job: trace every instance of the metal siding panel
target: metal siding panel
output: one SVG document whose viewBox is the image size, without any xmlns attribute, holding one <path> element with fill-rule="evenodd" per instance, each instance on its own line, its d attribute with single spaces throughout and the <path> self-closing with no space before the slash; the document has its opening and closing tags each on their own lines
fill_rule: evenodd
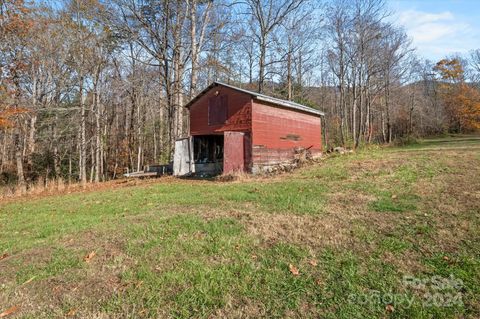
<svg viewBox="0 0 480 319">
<path fill-rule="evenodd" d="M 173 174 L 176 176 L 183 176 L 191 173 L 191 152 L 192 154 L 191 145 L 191 138 L 184 138 L 176 141 L 175 143 L 175 147 L 173 165 Z"/>
</svg>

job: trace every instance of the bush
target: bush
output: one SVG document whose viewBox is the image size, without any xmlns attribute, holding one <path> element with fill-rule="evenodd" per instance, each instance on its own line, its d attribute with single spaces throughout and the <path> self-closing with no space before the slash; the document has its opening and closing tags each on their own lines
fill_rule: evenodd
<svg viewBox="0 0 480 319">
<path fill-rule="evenodd" d="M 395 139 L 394 144 L 394 145 L 399 146 L 415 145 L 419 143 L 417 138 L 413 136 L 405 136 Z"/>
<path fill-rule="evenodd" d="M 1 173 L 0 174 L 0 186 L 15 184 L 17 181 L 17 177 L 16 172 L 12 171 L 5 171 Z"/>
</svg>

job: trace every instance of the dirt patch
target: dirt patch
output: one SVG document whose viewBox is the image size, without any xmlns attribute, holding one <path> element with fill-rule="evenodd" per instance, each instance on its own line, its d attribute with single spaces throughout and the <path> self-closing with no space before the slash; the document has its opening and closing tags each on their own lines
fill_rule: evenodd
<svg viewBox="0 0 480 319">
<path fill-rule="evenodd" d="M 223 308 L 216 310 L 213 314 L 208 317 L 212 319 L 217 318 L 225 319 L 230 318 L 240 319 L 258 318 L 265 317 L 267 313 L 265 307 L 262 303 L 253 301 L 248 299 L 235 300 L 229 299 Z"/>
<path fill-rule="evenodd" d="M 270 213 L 254 211 L 233 210 L 228 212 L 217 210 L 211 210 L 200 213 L 203 218 L 210 219 L 224 217 L 232 217 L 240 221 L 245 227 L 249 234 L 260 239 L 263 244 L 270 245 L 281 242 L 286 242 L 302 246 L 312 250 L 328 247 L 335 248 L 343 248 L 364 245 L 358 241 L 357 235 L 353 229 L 352 225 L 358 225 L 370 221 L 379 226 L 385 219 L 373 212 L 369 212 L 366 208 L 367 203 L 372 200 L 372 196 L 359 193 L 352 194 L 336 193 L 331 195 L 325 212 L 318 215 L 299 215 L 280 213 Z"/>
<path fill-rule="evenodd" d="M 363 175 L 367 173 L 371 175 L 377 175 L 384 172 L 384 173 L 391 174 L 397 169 L 401 166 L 408 162 L 408 158 L 405 156 L 398 156 L 395 158 L 383 159 L 361 160 L 354 161 L 348 166 L 349 172 L 353 176 Z"/>
<path fill-rule="evenodd" d="M 434 177 L 430 180 L 423 180 L 416 184 L 415 190 L 422 196 L 421 210 L 430 216 L 435 223 L 436 243 L 439 247 L 445 251 L 450 252 L 456 251 L 465 239 L 478 237 L 478 232 L 480 220 L 479 212 L 480 204 L 480 164 L 474 153 L 460 153 L 452 152 L 449 156 L 443 157 L 443 161 L 448 169 L 444 172 Z"/>
<path fill-rule="evenodd" d="M 425 272 L 426 268 L 420 261 L 421 256 L 417 253 L 410 251 L 400 254 L 395 254 L 386 250 L 380 257 L 384 263 L 392 265 L 401 273 L 405 274 L 420 273 Z"/>
<path fill-rule="evenodd" d="M 45 279 L 33 277 L 31 281 L 21 284 L 15 282 L 16 275 L 19 265 L 16 261 L 21 261 L 22 266 L 31 265 L 42 268 L 51 260 L 54 249 L 50 248 L 43 249 L 37 248 L 23 252 L 11 257 L 8 267 L 1 267 L 3 290 L 0 294 L 0 305 L 21 305 L 20 314 L 40 317 L 44 315 L 63 317 L 70 309 L 78 317 L 86 317 L 98 311 L 98 304 L 125 288 L 122 285 L 120 275 L 133 262 L 124 252 L 124 242 L 116 237 L 108 237 L 100 233 L 89 231 L 64 238 L 57 247 L 67 250 L 71 254 L 80 261 L 80 267 L 69 268 L 60 270 L 58 275 L 49 277 Z M 95 250 L 95 256 L 88 263 L 82 260 L 85 254 Z M 76 305 L 82 305 L 83 309 L 76 309 Z"/>
</svg>

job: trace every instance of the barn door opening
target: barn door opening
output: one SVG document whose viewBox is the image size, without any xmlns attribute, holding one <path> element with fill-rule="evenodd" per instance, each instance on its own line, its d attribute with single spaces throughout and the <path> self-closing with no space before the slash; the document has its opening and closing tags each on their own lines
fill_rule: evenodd
<svg viewBox="0 0 480 319">
<path fill-rule="evenodd" d="M 193 157 L 195 174 L 208 176 L 221 174 L 223 170 L 224 148 L 224 135 L 202 135 L 193 137 Z"/>
<path fill-rule="evenodd" d="M 239 171 L 245 171 L 245 133 L 241 132 L 228 131 L 224 133 L 224 166 L 223 173 L 228 174 Z"/>
</svg>

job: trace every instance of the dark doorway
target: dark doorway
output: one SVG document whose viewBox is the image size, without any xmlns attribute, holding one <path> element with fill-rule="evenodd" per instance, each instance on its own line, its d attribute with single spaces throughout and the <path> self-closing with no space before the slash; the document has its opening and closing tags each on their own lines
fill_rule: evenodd
<svg viewBox="0 0 480 319">
<path fill-rule="evenodd" d="M 224 135 L 201 135 L 199 136 L 193 136 L 193 156 L 195 168 L 195 173 L 200 174 L 216 175 L 223 173 L 224 145 Z"/>
</svg>

